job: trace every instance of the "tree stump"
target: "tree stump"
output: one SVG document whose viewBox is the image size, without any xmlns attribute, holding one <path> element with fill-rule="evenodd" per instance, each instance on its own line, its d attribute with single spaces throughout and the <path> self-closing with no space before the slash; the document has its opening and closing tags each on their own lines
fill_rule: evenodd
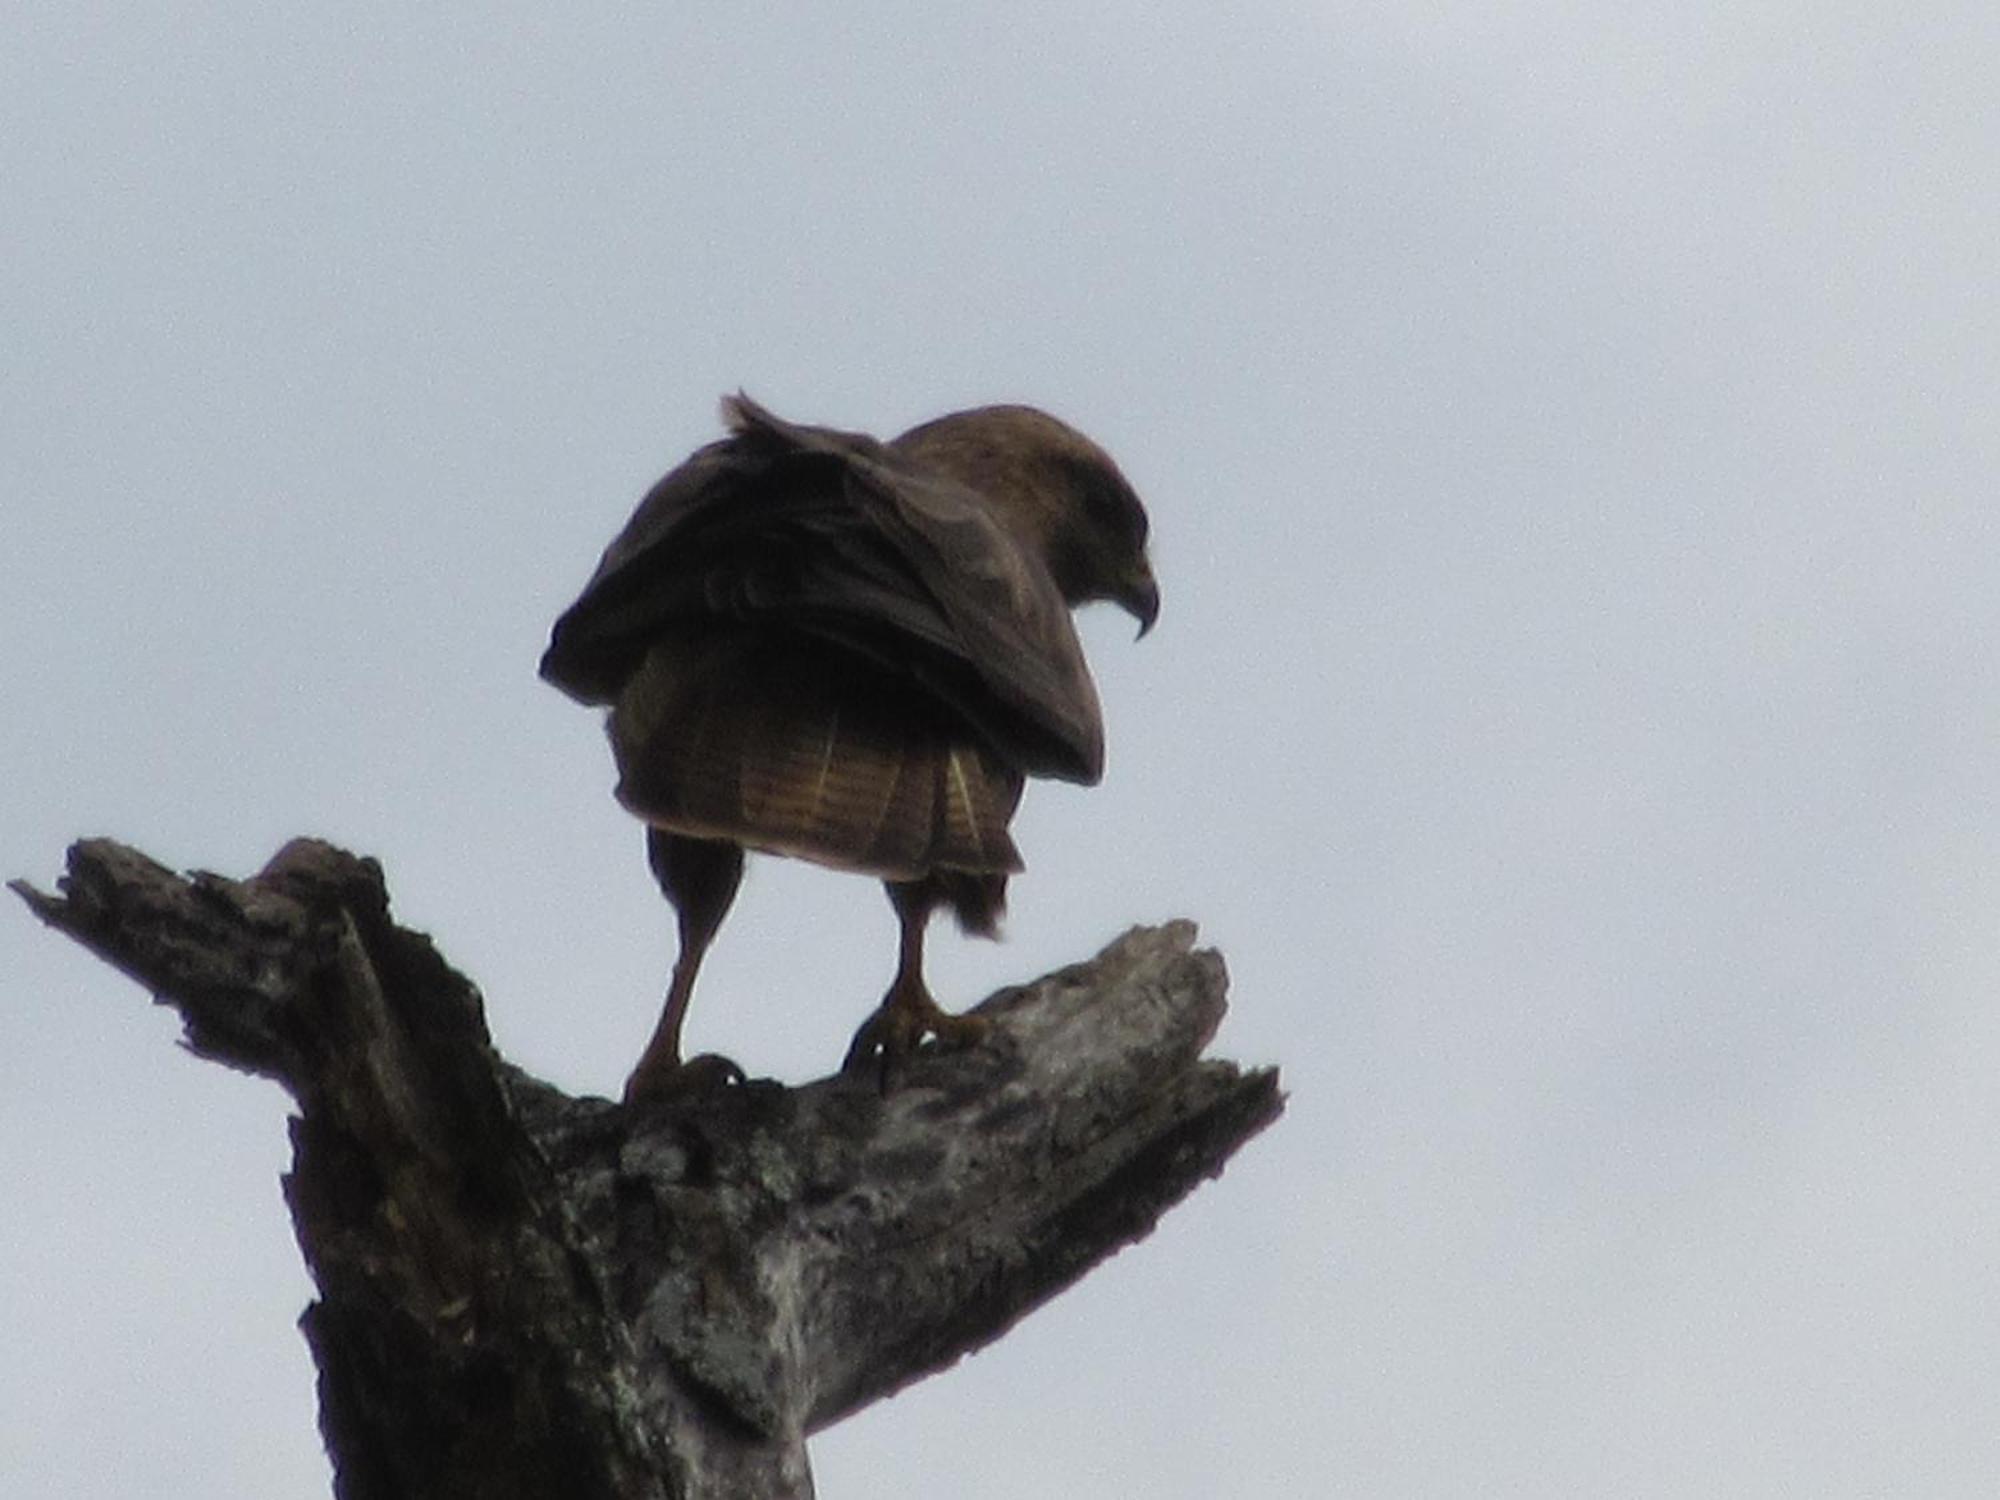
<svg viewBox="0 0 2000 1500">
<path fill-rule="evenodd" d="M 319 1297 L 302 1320 L 318 1369 L 322 1427 L 342 1500 L 537 1497 L 775 1500 L 811 1496 L 807 1435 L 988 1342 L 1154 1222 L 1283 1109 L 1276 1073 L 1200 1058 L 1224 1013 L 1224 965 L 1185 921 L 1129 931 L 1092 960 L 987 999 L 991 1038 L 964 1052 L 921 1051 L 885 1093 L 873 1079 L 838 1075 L 795 1088 L 758 1080 L 640 1109 L 565 1094 L 506 1063 L 491 1047 L 478 991 L 421 935 L 393 923 L 380 866 L 318 841 L 294 840 L 251 880 L 179 874 L 114 841 L 73 845 L 59 897 L 13 884 L 41 919 L 90 948 L 181 1011 L 194 1053 L 280 1082 L 297 1102 L 286 1196 Z"/>
</svg>

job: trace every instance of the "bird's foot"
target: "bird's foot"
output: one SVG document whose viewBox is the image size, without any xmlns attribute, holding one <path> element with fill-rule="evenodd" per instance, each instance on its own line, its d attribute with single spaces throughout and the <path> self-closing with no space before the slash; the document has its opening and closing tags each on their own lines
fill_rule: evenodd
<svg viewBox="0 0 2000 1500">
<path fill-rule="evenodd" d="M 880 1065 L 879 1085 L 887 1093 L 896 1074 L 928 1037 L 933 1037 L 940 1048 L 955 1049 L 974 1045 L 986 1037 L 993 1023 L 985 1016 L 947 1013 L 923 990 L 900 988 L 893 990 L 876 1011 L 858 1028 L 841 1067 L 844 1072 L 858 1072 L 874 1062 Z"/>
<path fill-rule="evenodd" d="M 743 1084 L 747 1080 L 744 1070 L 732 1060 L 719 1054 L 705 1053 L 685 1060 L 643 1058 L 625 1084 L 621 1101 L 627 1106 L 688 1098 Z"/>
</svg>

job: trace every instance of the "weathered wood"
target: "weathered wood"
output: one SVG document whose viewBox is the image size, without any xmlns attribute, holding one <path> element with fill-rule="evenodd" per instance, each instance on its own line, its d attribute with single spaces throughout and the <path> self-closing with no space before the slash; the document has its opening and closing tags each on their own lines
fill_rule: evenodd
<svg viewBox="0 0 2000 1500">
<path fill-rule="evenodd" d="M 179 1008 L 194 1052 L 280 1081 L 299 1103 L 287 1197 L 320 1296 L 304 1322 L 321 1374 L 322 1423 L 342 1497 L 798 1497 L 811 1495 L 807 1435 L 990 1340 L 1153 1222 L 1283 1108 L 1275 1073 L 1200 1058 L 1224 1012 L 1225 970 L 1185 921 L 1130 931 L 1093 960 L 989 998 L 990 1040 L 961 1053 L 920 1053 L 885 1095 L 873 1079 L 837 1076 L 794 1089 L 761 1080 L 639 1110 L 564 1094 L 501 1061 L 489 1043 L 479 993 L 420 936 L 393 924 L 379 866 L 324 844 L 296 840 L 251 881 L 180 875 L 115 842 L 76 844 L 59 898 L 14 884 L 35 911 Z"/>
</svg>

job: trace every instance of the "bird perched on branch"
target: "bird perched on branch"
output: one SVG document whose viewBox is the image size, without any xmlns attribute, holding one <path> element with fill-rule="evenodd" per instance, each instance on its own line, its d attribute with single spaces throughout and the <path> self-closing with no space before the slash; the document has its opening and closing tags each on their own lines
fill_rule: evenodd
<svg viewBox="0 0 2000 1500">
<path fill-rule="evenodd" d="M 985 1023 L 942 1011 L 922 980 L 922 946 L 929 915 L 943 905 L 968 932 L 994 936 L 1008 877 L 1023 865 L 1007 828 L 1028 774 L 1095 784 L 1104 761 L 1100 707 L 1068 611 L 1089 600 L 1115 601 L 1149 629 L 1159 609 L 1142 504 L 1111 459 L 1081 433 L 1029 406 L 997 405 L 942 416 L 891 441 L 783 421 L 740 394 L 722 402 L 729 436 L 698 451 L 656 484 L 603 556 L 581 597 L 557 620 L 540 675 L 584 704 L 607 705 L 620 802 L 646 823 L 649 864 L 678 917 L 680 945 L 659 1026 L 624 1089 L 627 1102 L 672 1092 L 700 1069 L 681 1060 L 680 1033 L 698 967 L 739 887 L 745 849 L 789 855 L 883 879 L 902 928 L 899 966 L 883 1002 L 856 1034 L 847 1065 L 879 1060 L 886 1071 L 931 1034 L 948 1043 L 975 1039 Z"/>
</svg>

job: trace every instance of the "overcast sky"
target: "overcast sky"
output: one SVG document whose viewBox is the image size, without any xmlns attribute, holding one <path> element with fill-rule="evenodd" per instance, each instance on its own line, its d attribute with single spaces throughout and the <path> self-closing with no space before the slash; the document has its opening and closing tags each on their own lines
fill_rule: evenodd
<svg viewBox="0 0 2000 1500">
<path fill-rule="evenodd" d="M 1111 736 L 1101 788 L 1031 787 L 1006 942 L 934 938 L 933 982 L 952 1006 L 1088 954 L 1130 922 L 1194 916 L 1234 976 L 1222 1053 L 1284 1067 L 1290 1113 L 1158 1229 L 986 1352 L 814 1441 L 822 1496 L 1986 1496 L 2000 1491 L 2000 808 L 1998 804 L 2000 13 L 1989 3 L 1115 5 L 466 8 L 0 6 L 0 628 L 0 874 L 51 882 L 73 837 L 110 833 L 171 864 L 244 875 L 301 832 L 382 857 L 398 912 L 479 982 L 505 1053 L 572 1091 L 614 1091 L 651 1029 L 672 945 L 595 718 L 535 679 L 544 634 L 651 479 L 716 431 L 715 398 L 740 386 L 789 417 L 889 432 L 962 404 L 1025 399 L 1071 419 L 1116 455 L 1152 509 L 1164 612 L 1143 644 L 1117 614 L 1083 617 Z M 23 1497 L 325 1495 L 309 1358 L 292 1322 L 310 1295 L 282 1204 L 285 1097 L 176 1050 L 174 1017 L 17 908 L 0 911 L 0 1486 Z M 762 861 L 705 970 L 689 1040 L 794 1082 L 828 1071 L 889 975 L 894 921 L 873 883 Z"/>
</svg>

